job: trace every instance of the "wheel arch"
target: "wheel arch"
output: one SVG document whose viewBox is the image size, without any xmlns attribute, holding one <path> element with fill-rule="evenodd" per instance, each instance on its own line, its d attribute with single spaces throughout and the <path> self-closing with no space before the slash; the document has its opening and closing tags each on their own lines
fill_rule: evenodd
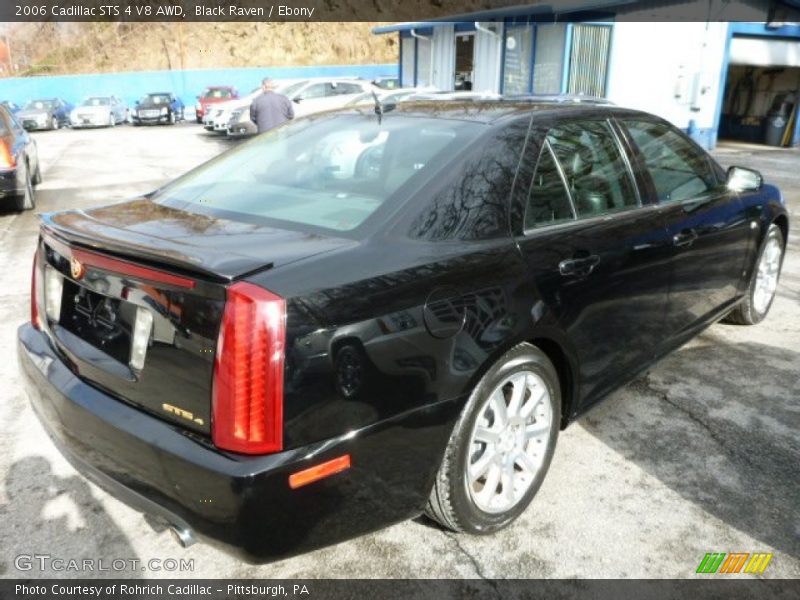
<svg viewBox="0 0 800 600">
<path fill-rule="evenodd" d="M 577 369 L 573 365 L 561 344 L 553 339 L 546 337 L 535 337 L 526 341 L 543 352 L 555 367 L 559 380 L 561 391 L 561 429 L 565 428 L 570 422 L 576 403 L 577 382 L 575 376 Z"/>
<path fill-rule="evenodd" d="M 784 242 L 784 247 L 788 242 L 788 231 L 789 227 L 788 218 L 785 214 L 780 214 L 774 219 L 772 223 L 778 226 L 782 233 Z"/>
</svg>

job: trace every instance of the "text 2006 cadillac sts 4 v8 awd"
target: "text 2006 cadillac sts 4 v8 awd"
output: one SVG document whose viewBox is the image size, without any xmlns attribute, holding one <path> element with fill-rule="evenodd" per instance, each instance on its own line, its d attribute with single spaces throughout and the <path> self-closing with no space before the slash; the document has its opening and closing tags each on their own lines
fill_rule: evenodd
<svg viewBox="0 0 800 600">
<path fill-rule="evenodd" d="M 291 123 L 237 147 L 145 197 L 104 207 L 44 215 L 33 267 L 31 321 L 19 330 L 19 353 L 34 409 L 57 445 L 82 473 L 112 493 L 172 528 L 186 544 L 199 535 L 255 561 L 273 560 L 356 536 L 425 512 L 447 528 L 474 533 L 492 533 L 514 521 L 532 500 L 548 470 L 559 430 L 611 391 L 721 317 L 750 325 L 765 318 L 775 292 L 789 226 L 781 193 L 752 171 L 733 167 L 726 173 L 685 135 L 654 116 L 609 106 L 531 100 L 419 103 L 326 113 Z"/>
</svg>

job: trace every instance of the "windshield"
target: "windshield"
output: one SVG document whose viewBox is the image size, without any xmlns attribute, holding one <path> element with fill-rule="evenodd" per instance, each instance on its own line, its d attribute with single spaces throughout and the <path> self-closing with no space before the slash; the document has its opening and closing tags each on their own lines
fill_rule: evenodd
<svg viewBox="0 0 800 600">
<path fill-rule="evenodd" d="M 170 96 L 166 94 L 151 94 L 142 98 L 142 103 L 163 104 L 170 104 Z"/>
<path fill-rule="evenodd" d="M 105 97 L 94 97 L 92 98 L 88 98 L 83 101 L 82 106 L 110 106 L 110 99 Z"/>
<path fill-rule="evenodd" d="M 466 147 L 484 128 L 474 122 L 397 116 L 386 116 L 380 125 L 375 115 L 346 114 L 304 119 L 273 130 L 217 158 L 177 180 L 156 194 L 153 199 L 170 207 L 243 221 L 268 224 L 292 224 L 345 233 L 359 227 L 385 204 L 390 209 L 398 203 L 388 201 L 406 182 L 426 180 L 451 158 L 455 152 Z"/>
<path fill-rule="evenodd" d="M 307 83 L 302 81 L 284 86 L 278 86 L 275 91 L 280 94 L 287 96 L 291 98 L 298 90 Z"/>
<path fill-rule="evenodd" d="M 27 103 L 24 108 L 27 110 L 48 110 L 54 107 L 54 101 L 50 100 L 35 100 Z"/>
<path fill-rule="evenodd" d="M 208 88 L 203 92 L 202 97 L 206 99 L 217 99 L 228 98 L 232 97 L 232 90 L 228 89 L 218 88 Z"/>
</svg>

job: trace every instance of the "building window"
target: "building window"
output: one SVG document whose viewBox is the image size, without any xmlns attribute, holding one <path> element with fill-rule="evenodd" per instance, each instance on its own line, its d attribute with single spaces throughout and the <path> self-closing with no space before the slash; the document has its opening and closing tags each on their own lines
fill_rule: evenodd
<svg viewBox="0 0 800 600">
<path fill-rule="evenodd" d="M 571 94 L 580 94 L 598 97 L 605 97 L 606 91 L 606 78 L 609 58 L 611 34 L 611 25 L 595 25 L 577 24 L 572 27 L 572 35 L 567 92 Z"/>
<path fill-rule="evenodd" d="M 412 87 L 415 83 L 414 79 L 415 67 L 415 39 L 412 37 L 403 37 L 400 38 L 401 78 L 401 86 L 406 87 Z"/>
<path fill-rule="evenodd" d="M 564 51 L 566 36 L 566 24 L 560 23 L 556 24 L 541 25 L 537 28 L 532 90 L 534 94 L 559 94 L 561 89 L 563 70 Z"/>
<path fill-rule="evenodd" d="M 505 52 L 503 76 L 503 94 L 524 94 L 530 91 L 530 81 L 531 65 L 534 30 L 532 24 L 520 27 L 511 27 L 506 30 L 505 43 Z"/>
<path fill-rule="evenodd" d="M 417 38 L 417 62 L 416 85 L 422 87 L 431 85 L 432 81 L 432 39 L 428 38 Z"/>
</svg>

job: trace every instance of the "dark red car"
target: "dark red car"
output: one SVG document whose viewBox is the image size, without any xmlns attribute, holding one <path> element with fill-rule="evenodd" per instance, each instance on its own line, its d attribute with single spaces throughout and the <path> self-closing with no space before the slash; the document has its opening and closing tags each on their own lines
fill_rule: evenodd
<svg viewBox="0 0 800 600">
<path fill-rule="evenodd" d="M 233 86 L 210 86 L 205 89 L 201 95 L 197 96 L 196 113 L 196 123 L 202 123 L 204 116 L 210 105 L 239 98 L 238 91 Z"/>
</svg>

